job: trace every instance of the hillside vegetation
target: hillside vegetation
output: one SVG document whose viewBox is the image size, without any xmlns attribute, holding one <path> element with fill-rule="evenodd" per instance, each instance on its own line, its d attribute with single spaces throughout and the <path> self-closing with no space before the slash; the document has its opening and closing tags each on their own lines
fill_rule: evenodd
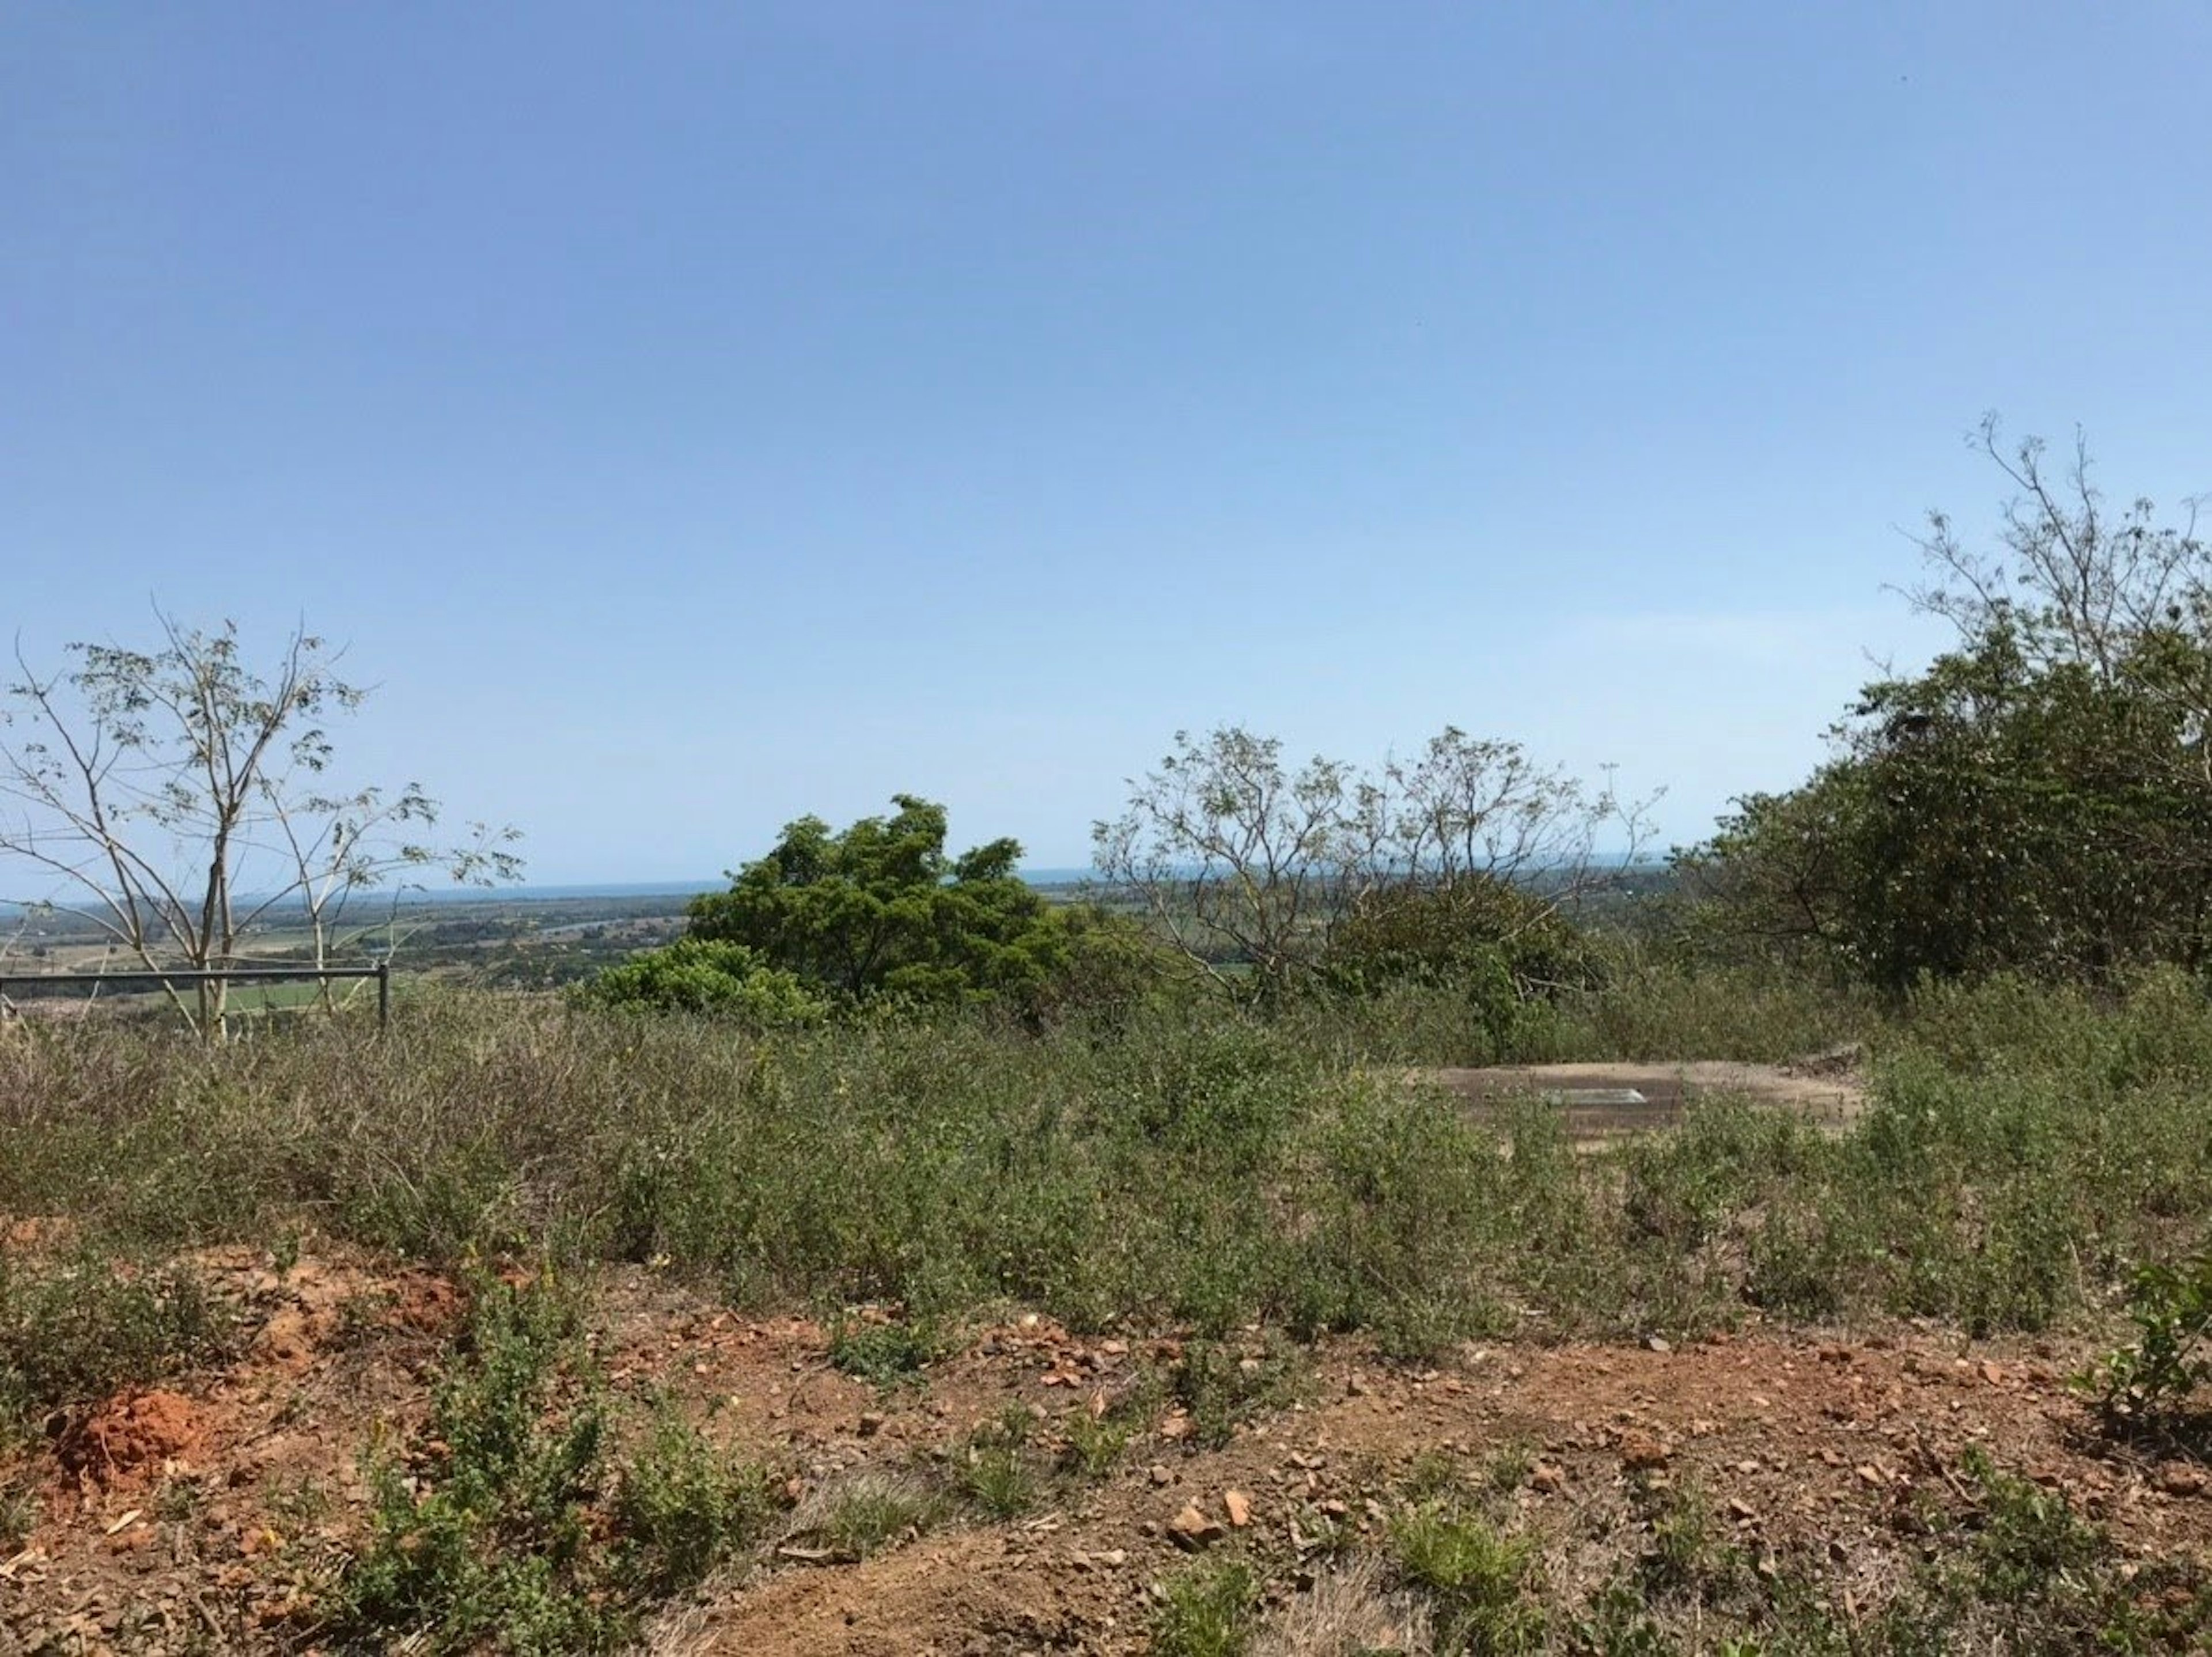
<svg viewBox="0 0 2212 1657">
<path fill-rule="evenodd" d="M 913 794 L 842 829 L 807 816 L 688 910 L 681 934 L 557 993 L 404 986 L 391 1030 L 343 1006 L 246 1019 L 216 994 L 155 1017 L 11 1020 L 0 1037 L 0 1635 L 31 1650 L 1095 1650 L 1194 1653 L 2172 1651 L 2212 1642 L 2212 984 L 2203 974 L 2212 868 L 2212 588 L 2198 543 L 1987 434 L 2022 495 L 1995 555 L 1970 557 L 1936 520 L 1928 604 L 1959 624 L 1956 649 L 1869 689 L 1802 787 L 1752 799 L 1662 877 L 1600 851 L 1638 830 L 1644 808 L 1450 727 L 1401 762 L 1291 763 L 1277 742 L 1233 728 L 1184 737 L 1097 834 L 1100 885 L 1064 902 L 1024 885 L 1011 840 L 951 853 L 944 808 Z M 1864 1081 L 1867 1108 L 1846 1128 L 1726 1096 L 1698 1098 L 1669 1131 L 1579 1145 L 1543 1089 L 1479 1108 L 1437 1084 L 1439 1066 L 1698 1059 L 1844 1066 Z M 106 671 L 189 675 L 206 639 Z M 216 683 L 250 688 L 223 634 Z"/>
</svg>

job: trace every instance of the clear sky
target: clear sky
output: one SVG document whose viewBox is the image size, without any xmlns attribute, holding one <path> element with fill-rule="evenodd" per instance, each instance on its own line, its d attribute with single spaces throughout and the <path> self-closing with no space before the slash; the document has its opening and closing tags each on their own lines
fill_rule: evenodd
<svg viewBox="0 0 2212 1657">
<path fill-rule="evenodd" d="M 960 841 L 1017 834 L 1038 865 L 1069 864 L 1176 729 L 1241 721 L 1306 751 L 1375 757 L 1450 723 L 1669 794 L 1662 827 L 1694 839 L 1732 795 L 1802 778 L 1872 653 L 1923 658 L 1936 636 L 1883 587 L 1914 578 L 1909 531 L 1930 504 L 1986 530 L 2001 483 L 1960 440 L 1984 410 L 2063 439 L 2085 428 L 2116 495 L 2212 491 L 2212 10 L 2196 0 L 2117 4 L 55 4 L 0 3 L 0 626 L 42 661 L 72 638 L 145 639 L 151 601 L 272 643 L 301 615 L 383 689 L 344 736 L 362 778 L 420 779 L 459 813 L 520 824 L 538 883 L 711 876 L 810 810 L 842 822 L 911 790 L 948 801 Z"/>
</svg>

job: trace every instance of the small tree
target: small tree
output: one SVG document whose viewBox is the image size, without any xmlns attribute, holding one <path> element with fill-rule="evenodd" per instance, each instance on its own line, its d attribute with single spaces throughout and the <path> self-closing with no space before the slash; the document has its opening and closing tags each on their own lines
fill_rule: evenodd
<svg viewBox="0 0 2212 1657">
<path fill-rule="evenodd" d="M 356 901 L 365 892 L 428 874 L 484 886 L 520 874 L 516 830 L 474 823 L 458 842 L 433 840 L 440 808 L 419 786 L 332 788 L 329 778 L 335 751 L 325 721 L 358 708 L 368 693 L 337 676 L 337 654 L 319 637 L 295 628 L 265 674 L 246 665 L 234 622 L 206 634 L 161 616 L 161 640 L 151 652 L 88 642 L 69 646 L 73 667 L 41 675 L 16 652 L 21 678 L 7 687 L 0 717 L 0 862 L 27 873 L 12 901 L 66 913 L 94 924 L 113 949 L 152 971 L 238 965 L 253 937 L 278 922 L 304 927 L 318 967 L 346 942 Z M 222 983 L 204 982 L 190 1002 L 170 988 L 171 1005 L 203 1036 L 222 1030 L 226 999 Z"/>
<path fill-rule="evenodd" d="M 851 1003 L 890 995 L 936 1004 L 997 1001 L 1025 1005 L 1052 982 L 1066 964 L 1073 933 L 1067 920 L 1015 872 L 1022 848 L 1013 839 L 999 839 L 955 857 L 946 853 L 947 815 L 941 804 L 899 794 L 892 816 L 863 818 L 839 834 L 817 816 L 788 823 L 775 847 L 732 876 L 731 889 L 694 900 L 690 932 L 692 939 L 744 944 L 769 968 L 794 974 L 805 985 Z"/>
<path fill-rule="evenodd" d="M 2005 448 L 1992 418 L 1972 438 L 2013 488 L 1991 550 L 1970 552 L 1940 513 L 1921 543 L 1931 576 L 1914 599 L 1957 628 L 1958 642 L 1920 674 L 1873 683 L 1833 734 L 1836 756 L 1798 791 L 1746 799 L 1711 841 L 1677 859 L 1700 924 L 1715 936 L 1824 960 L 1843 975 L 1900 996 L 1920 980 L 2004 971 L 2094 979 L 2156 961 L 2202 966 L 2212 945 L 2212 562 L 2195 533 L 2193 507 L 2179 525 L 2161 527 L 2147 500 L 2114 513 L 2094 483 L 2085 447 L 2056 476 L 2035 439 Z"/>
<path fill-rule="evenodd" d="M 1596 839 L 1609 828 L 1632 858 L 1648 802 L 1624 804 L 1609 785 L 1594 792 L 1562 772 L 1537 765 L 1517 743 L 1480 740 L 1449 726 L 1408 762 L 1392 758 L 1373 772 L 1319 756 L 1294 770 L 1285 765 L 1280 741 L 1226 726 L 1200 738 L 1178 731 L 1174 749 L 1153 772 L 1134 781 L 1122 816 L 1094 824 L 1094 859 L 1103 881 L 1141 907 L 1157 929 L 1221 986 L 1269 998 L 1308 975 L 1328 957 L 1344 928 L 1394 893 L 1515 889 L 1522 902 L 1484 907 L 1492 916 L 1512 911 L 1516 926 L 1537 927 L 1576 902 L 1617 867 L 1597 857 Z M 1455 907 L 1430 906 L 1442 918 Z"/>
</svg>

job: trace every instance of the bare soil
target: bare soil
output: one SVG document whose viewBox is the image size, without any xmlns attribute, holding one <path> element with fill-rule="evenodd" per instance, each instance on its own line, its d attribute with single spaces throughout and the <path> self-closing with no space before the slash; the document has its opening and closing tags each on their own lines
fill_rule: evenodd
<svg viewBox="0 0 2212 1657">
<path fill-rule="evenodd" d="M 1316 1346 L 1287 1398 L 1241 1422 L 1225 1446 L 1200 1448 L 1188 1414 L 1163 1405 L 1104 1478 L 1051 1484 L 1036 1509 L 1004 1523 L 963 1517 L 854 1563 L 773 1545 L 658 1620 L 649 1642 L 661 1654 L 1145 1652 L 1157 1585 L 1189 1561 L 1172 1527 L 1192 1507 L 1214 1533 L 1198 1545 L 1260 1561 L 1280 1603 L 1328 1538 L 1375 1538 L 1393 1490 L 1422 1458 L 1447 1457 L 1491 1479 L 1504 1468 L 1510 1521 L 1541 1539 L 1554 1587 L 1603 1569 L 1598 1539 L 1629 1518 L 1631 1483 L 1655 1478 L 1705 1490 L 1731 1539 L 1763 1558 L 1814 1558 L 1856 1604 L 1875 1604 L 1917 1554 L 1913 1513 L 1965 1499 L 1955 1472 L 1968 1446 L 2068 1498 L 2141 1557 L 2205 1556 L 2212 1545 L 2212 1494 L 2197 1469 L 2161 1465 L 2103 1439 L 2063 1378 L 2089 1355 L 2063 1344 L 1968 1344 L 1930 1329 L 1907 1326 L 1844 1341 L 1753 1331 L 1686 1347 L 1469 1344 L 1435 1368 L 1393 1367 L 1353 1340 Z M 440 1345 L 460 1302 L 446 1279 L 348 1256 L 311 1254 L 280 1275 L 264 1256 L 233 1252 L 201 1263 L 253 1309 L 259 1332 L 244 1359 L 54 1422 L 35 1469 L 45 1512 L 25 1545 L 0 1563 L 0 1650 L 44 1653 L 295 1650 L 312 1643 L 313 1597 L 367 1523 L 363 1453 L 420 1426 Z M 883 1391 L 832 1368 L 825 1332 L 803 1318 L 748 1319 L 642 1267 L 595 1284 L 593 1325 L 609 1388 L 641 1399 L 666 1387 L 730 1449 L 787 1472 L 790 1499 L 803 1505 L 860 1478 L 942 1466 L 981 1423 L 1025 1407 L 1047 1442 L 1079 1413 L 1103 1410 L 1182 1353 L 1171 1337 L 1079 1338 L 1033 1316 L 977 1327 L 911 1384 Z M 1255 1331 L 1243 1338 L 1255 1363 L 1267 1350 Z"/>
</svg>

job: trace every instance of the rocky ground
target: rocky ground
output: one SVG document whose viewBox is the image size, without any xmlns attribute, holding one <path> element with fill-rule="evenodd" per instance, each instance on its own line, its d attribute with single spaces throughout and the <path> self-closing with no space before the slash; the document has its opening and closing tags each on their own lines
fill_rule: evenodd
<svg viewBox="0 0 2212 1657">
<path fill-rule="evenodd" d="M 2052 1346 L 1981 1346 L 1912 1326 L 1844 1342 L 1747 1331 L 1689 1346 L 1467 1345 L 1430 1369 L 1388 1364 L 1355 1341 L 1294 1349 L 1251 1330 L 1212 1350 L 1234 1369 L 1197 1409 L 1158 1381 L 1187 1356 L 1171 1337 L 1078 1338 L 1032 1316 L 975 1328 L 910 1376 L 878 1385 L 834 1366 L 829 1334 L 810 1320 L 740 1317 L 645 1269 L 595 1284 L 590 1301 L 597 1363 L 614 1396 L 671 1395 L 724 1447 L 777 1469 L 789 1515 L 772 1540 L 659 1616 L 647 1637 L 663 1653 L 1146 1651 L 1165 1583 L 1200 1556 L 1250 1558 L 1279 1617 L 1383 1529 L 1409 1484 L 1454 1467 L 1491 1495 L 1504 1526 L 1540 1539 L 1548 1593 L 1569 1599 L 1616 1564 L 1620 1538 L 1650 1524 L 1654 1490 L 1691 1492 L 1717 1538 L 1761 1570 L 1811 1559 L 1846 1610 L 1878 1605 L 1912 1556 L 1926 1512 L 1972 1502 L 1959 1470 L 1974 1447 L 2106 1527 L 2131 1558 L 2204 1560 L 2212 1544 L 2212 1484 L 2200 1465 L 2140 1454 L 2103 1437 L 2064 1378 L 2087 1355 Z M 240 1251 L 200 1262 L 256 1326 L 241 1360 L 53 1420 L 29 1470 L 40 1514 L 0 1568 L 0 1649 L 46 1652 L 297 1649 L 314 1645 L 318 1599 L 368 1521 L 365 1456 L 416 1433 L 460 1292 L 441 1276 L 313 1254 L 285 1264 Z M 1030 1421 L 1042 1468 L 1084 1422 L 1127 1421 L 1126 1444 L 1108 1440 L 1084 1474 L 1043 1476 L 1007 1518 L 963 1509 L 884 1540 L 864 1558 L 823 1543 L 805 1515 L 868 1483 L 938 1478 L 991 1423 Z"/>
</svg>

